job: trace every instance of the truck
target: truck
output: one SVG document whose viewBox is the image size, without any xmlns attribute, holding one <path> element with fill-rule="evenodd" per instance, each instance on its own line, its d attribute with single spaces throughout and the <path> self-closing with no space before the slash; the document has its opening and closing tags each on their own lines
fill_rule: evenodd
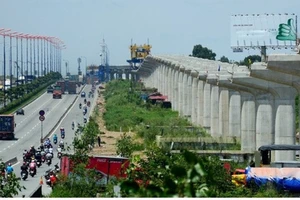
<svg viewBox="0 0 300 200">
<path fill-rule="evenodd" d="M 89 159 L 86 169 L 95 169 L 97 173 L 99 173 L 101 178 L 98 181 L 100 185 L 104 185 L 105 186 L 111 178 L 125 178 L 126 176 L 125 172 L 129 165 L 129 160 L 128 158 L 113 156 L 106 156 L 102 155 L 100 156 L 90 156 Z M 66 176 L 67 176 L 72 172 L 73 168 L 73 163 L 69 156 L 68 155 L 64 155 L 61 159 L 60 165 L 61 173 Z"/>
<path fill-rule="evenodd" d="M 55 85 L 53 91 L 53 99 L 57 99 L 55 98 L 61 99 L 62 97 L 62 91 L 60 86 L 59 85 Z"/>
<path fill-rule="evenodd" d="M 76 88 L 77 88 L 76 83 L 75 81 L 68 81 L 68 93 L 71 94 L 76 94 L 77 93 Z"/>
<path fill-rule="evenodd" d="M 15 138 L 14 135 L 15 122 L 14 121 L 14 115 L 10 114 L 8 115 L 0 115 L 0 139 L 8 139 L 13 140 Z"/>
<path fill-rule="evenodd" d="M 56 85 L 61 87 L 61 91 L 63 95 L 64 94 L 66 90 L 66 84 L 64 80 L 59 80 L 61 81 L 57 81 Z"/>
</svg>

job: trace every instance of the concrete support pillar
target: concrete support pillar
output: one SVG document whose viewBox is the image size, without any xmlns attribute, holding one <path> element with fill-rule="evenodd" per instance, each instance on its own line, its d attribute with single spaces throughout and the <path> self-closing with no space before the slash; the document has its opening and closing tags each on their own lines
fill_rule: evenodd
<svg viewBox="0 0 300 200">
<path fill-rule="evenodd" d="M 179 99 L 178 107 L 179 115 L 182 116 L 183 116 L 183 90 L 184 86 L 183 88 L 183 74 L 184 69 L 182 66 L 180 69 L 179 75 L 178 79 L 179 78 L 178 82 L 179 86 L 178 95 L 178 101 Z"/>
<path fill-rule="evenodd" d="M 178 84 L 179 76 L 179 65 L 178 67 L 175 71 L 174 69 L 174 81 L 175 79 L 174 86 L 174 97 L 172 101 L 172 109 L 178 111 L 179 111 L 178 106 L 179 108 L 178 104 L 179 106 L 179 97 L 178 93 L 179 89 L 179 82 Z"/>
<path fill-rule="evenodd" d="M 255 117 L 256 119 L 255 106 L 255 99 L 253 95 L 249 93 L 243 92 L 241 92 L 242 96 L 242 102 L 241 123 L 241 150 L 244 151 L 254 152 L 256 149 L 256 124 Z"/>
<path fill-rule="evenodd" d="M 168 66 L 167 70 L 167 74 L 166 85 L 167 86 L 166 89 L 166 95 L 168 96 L 168 100 L 171 101 L 171 78 L 172 80 L 171 73 L 171 66 Z"/>
<path fill-rule="evenodd" d="M 161 91 L 164 95 L 168 95 L 166 94 L 167 92 L 167 71 L 168 67 L 165 65 L 164 64 L 163 71 L 163 90 Z"/>
<path fill-rule="evenodd" d="M 209 131 L 210 133 L 210 127 L 211 109 L 211 85 L 207 83 L 204 84 L 204 89 L 203 110 L 203 127 Z"/>
<path fill-rule="evenodd" d="M 196 125 L 197 123 L 197 114 L 199 98 L 198 87 L 198 73 L 195 71 L 194 70 L 191 74 L 192 78 L 192 92 L 191 113 L 191 117 L 192 123 Z"/>
<path fill-rule="evenodd" d="M 295 98 L 283 99 L 275 98 L 275 102 L 274 100 L 276 113 L 275 124 L 275 144 L 295 144 L 295 135 L 296 130 L 295 125 Z M 275 161 L 291 161 L 295 160 L 295 151 L 275 151 Z M 294 95 L 289 95 L 292 96 Z"/>
<path fill-rule="evenodd" d="M 162 65 L 160 64 L 158 68 L 158 79 L 157 83 L 158 85 L 157 90 L 160 91 L 162 90 Z"/>
<path fill-rule="evenodd" d="M 210 130 L 212 137 L 220 137 L 221 135 L 221 133 L 219 131 L 219 87 L 215 85 L 212 85 L 211 90 L 211 122 L 211 126 Z"/>
<path fill-rule="evenodd" d="M 269 145 L 274 144 L 274 129 L 273 104 L 273 97 L 269 94 L 263 94 L 265 95 L 260 95 L 256 97 L 257 111 L 256 110 L 257 115 L 256 120 L 256 149 L 257 151 L 259 147 L 263 145 Z"/>
<path fill-rule="evenodd" d="M 197 89 L 198 97 L 197 116 L 197 124 L 201 126 L 203 126 L 203 118 L 204 102 L 204 83 L 203 81 L 198 79 L 198 85 Z"/>
<path fill-rule="evenodd" d="M 229 137 L 229 90 L 226 88 L 224 88 L 220 87 L 219 90 L 219 133 L 224 137 Z"/>
<path fill-rule="evenodd" d="M 188 89 L 188 74 L 185 72 L 184 71 L 183 78 L 183 92 L 182 90 L 183 98 L 183 116 L 186 117 L 188 112 L 188 94 L 189 96 Z"/>
<path fill-rule="evenodd" d="M 241 125 L 241 98 L 240 93 L 236 91 L 230 90 L 229 112 L 229 136 L 232 137 L 240 138 L 241 134 L 240 132 L 241 128 L 240 123 Z"/>
<path fill-rule="evenodd" d="M 186 115 L 188 120 L 191 122 L 192 108 L 192 81 L 191 70 L 186 70 L 185 72 L 187 75 L 187 88 L 186 95 L 185 100 L 186 98 L 186 105 L 185 103 L 186 108 L 185 111 L 186 109 L 185 115 Z"/>
</svg>

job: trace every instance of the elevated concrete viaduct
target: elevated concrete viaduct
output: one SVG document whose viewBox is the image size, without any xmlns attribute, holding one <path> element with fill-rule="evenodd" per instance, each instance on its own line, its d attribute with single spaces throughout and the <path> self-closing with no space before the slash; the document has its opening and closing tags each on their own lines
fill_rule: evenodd
<svg viewBox="0 0 300 200">
<path fill-rule="evenodd" d="M 172 101 L 172 109 L 178 111 L 180 116 L 185 117 L 190 120 L 193 124 L 205 127 L 213 137 L 235 137 L 241 139 L 242 151 L 253 151 L 258 149 L 261 145 L 270 144 L 295 144 L 295 97 L 299 93 L 300 69 L 300 55 L 271 55 L 267 64 L 259 63 L 252 64 L 250 69 L 244 66 L 234 66 L 231 64 L 185 56 L 165 55 L 167 56 L 148 56 L 140 68 L 135 73 L 140 76 L 141 80 L 145 83 L 146 87 L 155 87 Z M 294 152 L 275 152 L 275 160 L 295 160 Z"/>
</svg>

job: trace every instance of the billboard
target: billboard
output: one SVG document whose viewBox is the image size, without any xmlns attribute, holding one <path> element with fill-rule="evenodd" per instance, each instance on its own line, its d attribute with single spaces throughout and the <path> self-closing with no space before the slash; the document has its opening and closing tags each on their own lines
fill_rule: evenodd
<svg viewBox="0 0 300 200">
<path fill-rule="evenodd" d="M 236 52 L 242 51 L 242 48 L 248 48 L 266 46 L 266 47 L 277 48 L 285 47 L 294 48 L 296 47 L 297 29 L 297 16 L 294 14 L 289 14 L 240 14 L 231 16 L 231 48 Z"/>
</svg>

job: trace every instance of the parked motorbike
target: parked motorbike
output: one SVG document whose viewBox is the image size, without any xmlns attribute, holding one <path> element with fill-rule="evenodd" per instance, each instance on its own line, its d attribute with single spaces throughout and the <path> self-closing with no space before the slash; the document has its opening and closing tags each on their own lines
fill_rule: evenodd
<svg viewBox="0 0 300 200">
<path fill-rule="evenodd" d="M 43 164 L 45 161 L 45 156 L 42 156 L 41 160 Z"/>
<path fill-rule="evenodd" d="M 28 173 L 26 171 L 22 171 L 21 174 L 22 181 L 23 179 L 25 181 L 28 177 Z"/>
</svg>

